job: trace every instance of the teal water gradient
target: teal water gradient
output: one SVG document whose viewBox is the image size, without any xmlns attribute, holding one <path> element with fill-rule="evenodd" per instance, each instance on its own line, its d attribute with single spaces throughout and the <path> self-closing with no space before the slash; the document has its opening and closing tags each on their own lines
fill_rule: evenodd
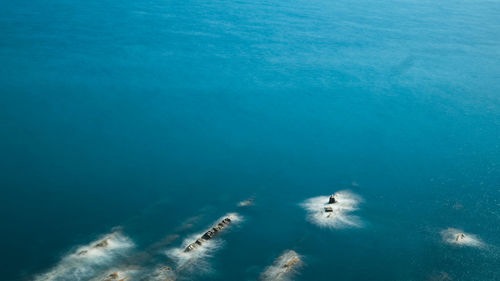
<svg viewBox="0 0 500 281">
<path fill-rule="evenodd" d="M 225 246 L 210 259 L 215 271 L 196 280 L 254 280 L 284 249 L 293 249 L 305 256 L 306 264 L 296 280 L 429 280 L 444 271 L 455 280 L 489 281 L 500 280 L 500 166 L 500 3 L 496 1 L 361 0 L 195 1 L 105 1 L 22 0 L 1 2 L 0 17 L 0 243 L 2 280 L 31 280 L 33 275 L 48 270 L 76 245 L 85 244 L 119 224 L 141 249 L 162 238 L 188 218 L 204 213 L 192 230 L 201 231 L 222 214 L 235 210 L 236 202 L 255 195 L 257 205 L 241 213 L 247 218 L 240 228 L 224 237 Z M 308 223 L 299 203 L 310 197 L 328 194 L 348 188 L 365 198 L 358 213 L 366 225 L 361 229 L 325 230 Z M 477 235 L 490 246 L 485 250 L 452 247 L 442 243 L 439 232 L 451 226 Z"/>
</svg>

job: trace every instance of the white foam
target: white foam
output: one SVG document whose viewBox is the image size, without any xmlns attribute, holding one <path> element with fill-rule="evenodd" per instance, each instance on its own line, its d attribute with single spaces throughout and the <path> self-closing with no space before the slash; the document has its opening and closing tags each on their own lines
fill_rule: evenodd
<svg viewBox="0 0 500 281">
<path fill-rule="evenodd" d="M 279 257 L 274 261 L 273 265 L 267 267 L 265 271 L 261 275 L 260 279 L 264 281 L 284 281 L 289 280 L 297 273 L 297 269 L 303 265 L 301 258 L 295 251 L 291 250 L 287 250 Z"/>
<path fill-rule="evenodd" d="M 44 281 L 75 280 L 73 281 L 83 280 L 87 281 L 93 276 L 105 267 L 110 265 L 115 260 L 129 250 L 134 247 L 134 243 L 130 239 L 119 232 L 114 232 L 104 236 L 97 240 L 92 242 L 85 246 L 78 247 L 76 251 L 63 257 L 59 263 L 47 272 L 39 275 L 33 279 L 37 281 Z M 107 245 L 100 247 L 96 247 L 96 244 L 106 240 Z"/>
<path fill-rule="evenodd" d="M 195 269 L 198 272 L 209 272 L 212 270 L 210 265 L 207 261 L 213 254 L 215 252 L 223 246 L 224 242 L 218 235 L 212 239 L 206 240 L 199 246 L 189 252 L 185 252 L 186 247 L 202 236 L 206 231 L 191 235 L 184 240 L 180 247 L 174 248 L 166 251 L 167 256 L 171 258 L 175 262 L 177 271 L 191 271 Z M 230 213 L 217 220 L 213 225 L 215 225 L 228 216 L 231 220 L 231 224 L 224 228 L 222 231 L 226 231 L 226 228 L 231 227 L 232 225 L 242 221 L 242 219 L 237 213 Z"/>
<path fill-rule="evenodd" d="M 158 266 L 160 267 L 155 268 L 151 274 L 145 279 L 143 280 L 154 281 L 172 281 L 177 279 L 177 277 L 175 273 L 171 268 L 163 266 Z"/>
<path fill-rule="evenodd" d="M 127 280 L 133 280 L 133 278 L 141 274 L 143 272 L 138 268 L 119 268 L 117 269 L 112 269 L 107 271 L 103 274 L 90 280 L 91 281 L 98 281 Z M 111 275 L 116 274 L 116 278 Z"/>
<path fill-rule="evenodd" d="M 349 191 L 340 191 L 334 194 L 336 201 L 334 204 L 328 204 L 329 196 L 320 196 L 308 199 L 300 204 L 308 213 L 307 217 L 310 222 L 321 227 L 330 228 L 339 228 L 360 227 L 364 226 L 362 220 L 357 216 L 350 214 L 354 211 L 359 210 L 358 206 L 362 201 L 361 197 Z M 324 207 L 329 206 L 334 210 L 331 212 L 325 212 Z"/>
<path fill-rule="evenodd" d="M 467 233 L 459 229 L 451 228 L 449 228 L 442 231 L 441 230 L 441 235 L 444 242 L 450 244 L 459 246 L 482 247 L 484 246 L 484 243 L 475 235 Z M 461 235 L 463 234 L 464 236 Z"/>
<path fill-rule="evenodd" d="M 245 200 L 238 203 L 237 206 L 240 207 L 248 207 L 254 205 L 254 199 L 252 198 Z"/>
</svg>

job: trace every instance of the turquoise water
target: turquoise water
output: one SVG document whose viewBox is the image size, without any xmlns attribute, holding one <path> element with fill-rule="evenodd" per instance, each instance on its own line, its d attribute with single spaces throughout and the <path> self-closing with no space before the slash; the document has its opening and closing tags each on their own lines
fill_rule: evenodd
<svg viewBox="0 0 500 281">
<path fill-rule="evenodd" d="M 191 270 L 179 272 L 179 280 L 256 280 L 286 249 L 300 253 L 304 264 L 291 280 L 365 280 L 396 281 L 438 280 L 489 281 L 500 279 L 500 1 L 369 1 L 363 0 L 259 1 L 115 1 L 20 0 L 0 2 L 0 199 L 2 280 L 33 280 L 68 265 L 67 258 L 81 245 L 87 245 L 118 227 L 134 247 L 119 253 L 115 260 L 80 266 L 96 272 L 77 278 L 63 274 L 58 280 L 85 280 L 115 268 L 139 268 L 144 279 L 160 264 L 179 267 L 171 253 L 193 234 L 202 232 L 226 213 L 237 212 L 244 219 L 217 238 L 217 244 L 210 256 L 198 259 Z M 312 197 L 329 195 L 346 189 L 361 197 L 357 211 L 350 213 L 359 224 L 330 228 L 311 223 L 301 203 Z M 480 247 L 447 243 L 440 234 L 448 228 L 460 229 L 482 241 Z M 237 202 L 254 196 L 255 205 L 239 209 Z M 164 238 L 174 234 L 179 235 L 168 244 Z"/>
</svg>

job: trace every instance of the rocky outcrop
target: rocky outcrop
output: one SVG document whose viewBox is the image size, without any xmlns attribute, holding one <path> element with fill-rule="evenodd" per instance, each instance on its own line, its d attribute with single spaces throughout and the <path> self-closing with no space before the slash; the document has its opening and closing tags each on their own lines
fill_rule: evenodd
<svg viewBox="0 0 500 281">
<path fill-rule="evenodd" d="M 83 250 L 77 253 L 79 254 L 76 255 L 81 256 L 85 255 L 89 252 L 87 250 Z"/>
<path fill-rule="evenodd" d="M 485 246 L 484 242 L 482 242 L 475 234 L 467 233 L 460 229 L 449 228 L 441 231 L 441 233 L 444 242 L 450 244 L 458 246 L 479 247 Z"/>
<path fill-rule="evenodd" d="M 326 206 L 325 208 L 324 206 L 324 211 L 327 212 L 333 212 L 333 208 L 330 206 Z"/>
<path fill-rule="evenodd" d="M 281 265 L 278 276 L 282 274 L 288 273 L 290 271 L 294 270 L 295 267 L 300 265 L 301 261 L 301 260 L 298 254 L 294 251 L 289 251 L 284 259 L 282 264 Z"/>
<path fill-rule="evenodd" d="M 295 256 L 293 257 L 281 267 L 286 268 L 291 268 L 296 264 L 300 262 L 300 261 L 299 257 Z"/>
<path fill-rule="evenodd" d="M 296 273 L 298 268 L 303 264 L 300 256 L 296 252 L 292 250 L 288 250 L 283 253 L 280 257 L 278 257 L 272 265 L 266 268 L 266 270 L 261 274 L 260 280 L 265 281 L 284 281 L 291 280 L 291 277 Z"/>
<path fill-rule="evenodd" d="M 104 281 L 115 281 L 113 280 L 121 281 L 125 281 L 130 279 L 130 277 L 127 277 L 119 279 L 120 277 L 118 272 L 114 272 L 109 275 L 108 276 Z"/>
<path fill-rule="evenodd" d="M 110 239 L 108 238 L 105 239 L 95 244 L 92 248 L 106 248 L 109 244 L 108 240 Z M 77 253 L 78 256 L 83 256 L 87 254 L 89 250 L 82 250 Z"/>
<path fill-rule="evenodd" d="M 177 278 L 177 276 L 173 269 L 169 266 L 162 266 L 156 269 L 155 269 L 151 276 L 150 277 L 152 278 L 142 279 L 140 280 L 146 280 L 171 281 L 175 281 Z"/>
<path fill-rule="evenodd" d="M 329 201 L 328 204 L 333 204 L 337 202 L 334 195 L 332 195 L 329 197 Z"/>
<path fill-rule="evenodd" d="M 108 242 L 109 239 L 104 239 L 106 240 L 103 240 L 99 242 L 95 245 L 94 244 L 94 248 L 100 248 L 108 246 L 109 243 Z"/>
<path fill-rule="evenodd" d="M 189 252 L 200 246 L 206 241 L 211 239 L 216 236 L 218 232 L 219 232 L 224 228 L 231 223 L 231 219 L 227 217 L 226 217 L 219 223 L 206 232 L 198 239 L 193 243 L 189 245 L 185 248 L 184 252 Z"/>
</svg>

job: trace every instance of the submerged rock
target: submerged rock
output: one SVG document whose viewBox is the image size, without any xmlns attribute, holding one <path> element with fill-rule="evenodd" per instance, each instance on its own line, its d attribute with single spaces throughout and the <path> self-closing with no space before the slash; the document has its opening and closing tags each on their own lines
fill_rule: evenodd
<svg viewBox="0 0 500 281">
<path fill-rule="evenodd" d="M 78 256 L 82 256 L 88 253 L 88 251 L 87 250 L 83 250 L 77 253 Z"/>
<path fill-rule="evenodd" d="M 110 239 L 108 238 L 106 238 L 106 239 L 99 242 L 92 246 L 92 248 L 106 248 L 109 244 L 108 240 Z M 89 250 L 82 250 L 78 252 L 77 251 L 77 256 L 84 256 L 88 254 Z"/>
<path fill-rule="evenodd" d="M 436 272 L 432 274 L 427 281 L 451 281 L 452 279 L 449 275 L 448 273 L 444 272 Z"/>
<path fill-rule="evenodd" d="M 109 274 L 105 280 L 104 278 L 104 281 L 108 281 L 117 280 L 119 278 L 119 274 L 118 272 L 114 272 L 110 274 Z M 121 279 L 124 280 L 126 279 Z"/>
<path fill-rule="evenodd" d="M 108 242 L 109 239 L 105 239 L 105 240 L 98 242 L 95 246 L 94 244 L 94 248 L 100 248 L 108 246 L 109 243 Z"/>
<path fill-rule="evenodd" d="M 264 271 L 261 276 L 260 279 L 264 281 L 280 281 L 289 280 L 296 273 L 298 268 L 303 264 L 301 258 L 294 250 L 289 250 L 284 252 L 281 256 L 276 259 L 275 262 Z"/>
<path fill-rule="evenodd" d="M 333 208 L 330 206 L 326 206 L 325 208 L 324 206 L 324 211 L 327 212 L 333 212 Z"/>
<path fill-rule="evenodd" d="M 300 258 L 299 260 L 298 256 L 295 256 L 291 258 L 288 262 L 283 265 L 283 268 L 290 268 L 294 266 L 296 264 L 300 262 Z"/>
<path fill-rule="evenodd" d="M 228 217 L 226 217 L 219 223 L 206 232 L 198 239 L 193 243 L 189 245 L 185 248 L 184 252 L 189 252 L 200 246 L 206 241 L 211 239 L 220 231 L 224 228 L 231 223 L 231 219 Z"/>
<path fill-rule="evenodd" d="M 138 271 L 135 269 L 126 269 L 122 270 L 119 270 L 105 275 L 105 277 L 99 277 L 89 280 L 92 281 L 128 281 L 132 279 L 132 276 Z"/>
<path fill-rule="evenodd" d="M 174 270 L 169 266 L 161 266 L 156 269 L 153 272 L 149 278 L 141 279 L 142 280 L 146 280 L 169 281 L 173 281 L 177 279 L 177 276 Z"/>
<path fill-rule="evenodd" d="M 456 210 L 460 210 L 464 208 L 464 206 L 460 203 L 456 202 L 458 203 L 456 203 L 451 207 Z"/>
<path fill-rule="evenodd" d="M 252 206 L 254 203 L 254 198 L 253 197 L 246 200 L 242 201 L 238 203 L 238 207 L 245 207 Z"/>
</svg>

